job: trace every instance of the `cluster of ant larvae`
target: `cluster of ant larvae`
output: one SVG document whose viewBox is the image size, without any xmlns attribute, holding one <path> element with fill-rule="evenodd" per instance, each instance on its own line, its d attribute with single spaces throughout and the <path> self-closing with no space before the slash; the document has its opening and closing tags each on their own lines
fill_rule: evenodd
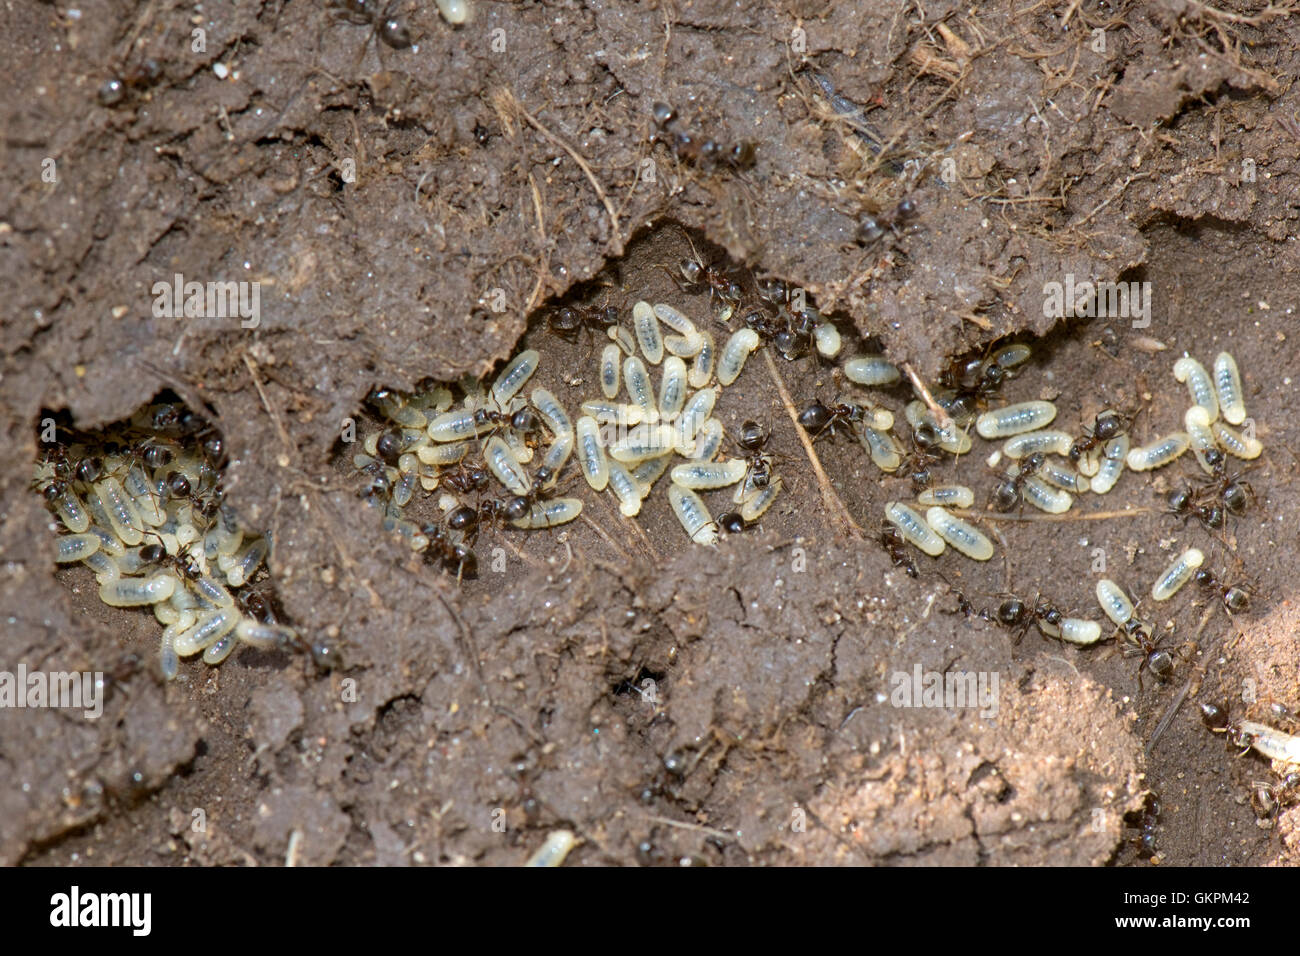
<svg viewBox="0 0 1300 956">
<path fill-rule="evenodd" d="M 242 524 L 232 507 L 223 503 L 220 470 L 223 460 L 222 441 L 204 419 L 175 404 L 157 404 L 143 408 L 122 428 L 104 436 L 74 433 L 48 447 L 34 471 L 34 483 L 67 533 L 58 537 L 56 561 L 62 564 L 83 563 L 96 575 L 100 600 L 113 607 L 151 607 L 163 629 L 159 655 L 161 673 L 167 680 L 177 676 L 180 659 L 201 654 L 206 664 L 218 665 L 241 643 L 268 650 L 300 642 L 296 630 L 277 621 L 268 600 L 257 591 L 246 587 L 270 554 L 271 538 Z"/>
</svg>

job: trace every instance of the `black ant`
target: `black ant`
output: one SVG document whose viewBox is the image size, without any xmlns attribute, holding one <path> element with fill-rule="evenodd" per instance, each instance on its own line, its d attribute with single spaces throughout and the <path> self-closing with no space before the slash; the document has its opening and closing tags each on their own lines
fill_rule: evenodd
<svg viewBox="0 0 1300 956">
<path fill-rule="evenodd" d="M 1251 587 L 1241 584 L 1225 585 L 1207 568 L 1201 567 L 1194 573 L 1194 581 L 1203 588 L 1215 590 L 1226 612 L 1232 615 L 1248 609 L 1251 597 L 1254 593 Z"/>
<path fill-rule="evenodd" d="M 1269 821 L 1269 825 L 1276 819 L 1283 809 L 1300 799 L 1300 772 L 1290 772 L 1285 775 L 1280 782 L 1272 783 L 1261 781 L 1252 782 L 1251 804 L 1258 820 Z"/>
<path fill-rule="evenodd" d="M 168 472 L 163 479 L 163 487 L 168 497 L 174 500 L 185 500 L 189 502 L 195 514 L 209 521 L 215 517 L 222 503 L 222 495 L 219 487 L 214 487 L 206 491 L 194 489 L 192 482 L 183 472 L 173 470 Z"/>
<path fill-rule="evenodd" d="M 1152 627 L 1136 618 L 1131 618 L 1124 626 L 1124 638 L 1130 649 L 1124 651 L 1125 655 L 1142 654 L 1142 660 L 1139 665 L 1137 674 L 1139 689 L 1142 690 L 1142 672 L 1149 669 L 1161 683 L 1167 682 L 1173 674 L 1175 666 L 1173 655 L 1159 646 L 1163 642 L 1164 634 L 1152 640 Z"/>
<path fill-rule="evenodd" d="M 980 620 L 991 623 L 995 620 L 993 614 L 987 609 L 976 609 L 963 592 L 952 584 L 945 576 L 941 575 L 958 604 L 953 610 L 942 612 L 954 615 L 959 614 L 966 618 L 975 617 Z"/>
<path fill-rule="evenodd" d="M 373 25 L 375 35 L 392 49 L 400 50 L 408 48 L 412 45 L 412 39 L 405 21 L 398 17 L 389 16 L 387 7 L 381 10 L 378 0 L 335 0 L 334 5 L 348 22 L 359 25 Z"/>
<path fill-rule="evenodd" d="M 1236 515 L 1244 514 L 1255 495 L 1252 485 L 1241 478 L 1245 471 L 1228 474 L 1226 470 L 1226 459 L 1223 452 L 1217 449 L 1210 449 L 1205 454 L 1206 461 L 1214 470 L 1214 476 L 1205 483 L 1197 498 L 1211 498 L 1215 504 L 1220 504 L 1229 513 Z M 1212 455 L 1218 456 L 1212 459 Z"/>
<path fill-rule="evenodd" d="M 237 593 L 237 600 L 243 612 L 262 624 L 273 624 L 278 622 L 270 600 L 258 590 L 251 588 L 247 588 Z"/>
<path fill-rule="evenodd" d="M 661 102 L 653 104 L 652 117 L 656 130 L 652 135 L 651 140 L 665 142 L 679 162 L 694 166 L 742 171 L 752 168 L 756 159 L 756 145 L 751 141 L 745 140 L 729 145 L 721 144 L 712 139 L 699 140 L 688 133 L 676 128 L 678 115 L 670 105 Z"/>
<path fill-rule="evenodd" d="M 113 107 L 122 103 L 129 92 L 139 92 L 154 84 L 162 74 L 162 69 L 158 61 L 149 56 L 121 74 L 112 76 L 101 85 L 97 94 L 98 102 L 105 107 Z"/>
<path fill-rule="evenodd" d="M 198 582 L 204 575 L 202 568 L 190 551 L 188 546 L 178 550 L 176 554 L 169 555 L 162 543 L 152 543 L 141 546 L 138 555 L 141 565 L 156 565 L 172 569 L 186 582 Z M 162 540 L 155 532 L 146 532 L 149 534 Z"/>
<path fill-rule="evenodd" d="M 838 426 L 845 426 L 852 430 L 852 425 L 863 422 L 865 411 L 861 406 L 851 403 L 834 403 L 828 406 L 815 398 L 798 416 L 798 423 L 815 439 L 828 430 L 833 434 Z"/>
<path fill-rule="evenodd" d="M 549 331 L 570 342 L 576 341 L 579 332 L 584 329 L 598 330 L 603 332 L 619 324 L 619 316 L 617 308 L 610 306 L 601 307 L 567 306 L 550 313 L 547 318 L 547 327 Z"/>
<path fill-rule="evenodd" d="M 1038 597 L 1031 605 L 1015 597 L 1010 597 L 1001 603 L 996 612 L 996 622 L 1004 626 L 1015 629 L 1014 643 L 1019 644 L 1030 625 L 1036 622 L 1058 629 L 1065 615 L 1055 605 Z"/>
<path fill-rule="evenodd" d="M 857 231 L 857 239 L 863 246 L 877 241 L 889 232 L 899 235 L 916 216 L 918 211 L 915 201 L 910 198 L 903 198 L 888 213 L 864 214 Z"/>
<path fill-rule="evenodd" d="M 462 461 L 455 469 L 444 473 L 440 480 L 442 484 L 461 494 L 467 494 L 478 490 L 485 486 L 490 479 L 489 472 L 484 468 L 477 465 L 467 465 Z"/>
<path fill-rule="evenodd" d="M 1045 454 L 1038 452 L 1030 455 L 1021 462 L 1015 474 L 1000 481 L 995 488 L 992 498 L 993 505 L 1000 512 L 1008 512 L 1017 506 L 1023 504 L 1022 490 L 1026 481 L 1039 471 L 1045 460 Z"/>
<path fill-rule="evenodd" d="M 528 508 L 526 503 L 522 514 L 518 514 L 518 508 L 513 498 L 507 503 L 494 498 L 485 498 L 479 502 L 477 506 L 459 506 L 447 514 L 446 523 L 448 530 L 461 532 L 467 542 L 476 537 L 481 526 L 487 524 L 499 525 L 504 517 L 514 518 L 526 516 Z"/>
<path fill-rule="evenodd" d="M 720 515 L 717 520 L 718 526 L 728 534 L 738 534 L 743 532 L 748 526 L 740 512 L 736 511 L 729 511 Z"/>
<path fill-rule="evenodd" d="M 1186 487 L 1172 491 L 1166 499 L 1169 507 L 1166 513 L 1182 518 L 1184 523 L 1191 517 L 1196 517 L 1207 530 L 1222 528 L 1224 523 L 1224 507 L 1217 502 L 1207 504 L 1199 503 L 1189 488 Z"/>
<path fill-rule="evenodd" d="M 769 429 L 753 420 L 747 420 L 742 425 L 735 443 L 739 447 L 740 453 L 737 457 L 744 459 L 748 466 L 745 476 L 742 480 L 742 487 L 766 488 L 770 482 L 775 455 L 765 449 L 772 436 Z"/>
<path fill-rule="evenodd" d="M 705 262 L 695 248 L 693 242 L 688 235 L 687 240 L 692 250 L 692 257 L 681 260 L 678 267 L 680 279 L 665 267 L 661 267 L 685 293 L 694 294 L 705 289 L 709 291 L 711 304 L 715 297 L 726 307 L 733 309 L 738 306 L 743 295 L 743 291 L 739 283 L 726 275 L 723 271 Z"/>
<path fill-rule="evenodd" d="M 899 530 L 891 524 L 883 523 L 879 539 L 881 546 L 889 556 L 894 567 L 901 567 L 912 578 L 918 578 L 918 569 L 911 555 L 906 548 L 903 536 Z"/>
<path fill-rule="evenodd" d="M 1113 411 L 1104 411 L 1096 416 L 1092 427 L 1084 429 L 1084 435 L 1074 440 L 1068 451 L 1068 458 L 1072 464 L 1077 465 L 1082 458 L 1097 447 L 1123 434 L 1131 423 L 1131 419 Z"/>
<path fill-rule="evenodd" d="M 1139 859 L 1151 859 L 1157 855 L 1157 848 L 1155 840 L 1155 833 L 1161 811 L 1159 796 L 1153 792 L 1147 792 L 1142 808 L 1125 815 L 1126 824 L 1138 830 L 1138 836 L 1129 841 L 1137 847 Z"/>
<path fill-rule="evenodd" d="M 455 569 L 459 580 L 460 576 L 473 577 L 477 574 L 477 556 L 469 546 L 462 541 L 454 540 L 445 527 L 435 523 L 427 523 L 421 529 L 421 533 L 427 537 L 430 543 L 425 552 L 426 559 L 439 560 L 448 570 Z"/>
<path fill-rule="evenodd" d="M 913 450 L 903 459 L 898 470 L 908 472 L 914 490 L 919 492 L 929 487 L 934 479 L 930 467 L 941 462 L 943 457 L 936 451 L 941 437 L 935 426 L 927 422 L 923 422 L 912 431 Z"/>
</svg>

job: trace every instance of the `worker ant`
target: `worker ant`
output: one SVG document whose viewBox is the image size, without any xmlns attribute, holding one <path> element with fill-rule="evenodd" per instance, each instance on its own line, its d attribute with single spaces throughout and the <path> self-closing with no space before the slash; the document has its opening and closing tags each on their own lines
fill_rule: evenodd
<svg viewBox="0 0 1300 956">
<path fill-rule="evenodd" d="M 1045 454 L 1038 452 L 1027 456 L 1020 464 L 1015 474 L 1001 480 L 995 488 L 991 502 L 997 510 L 1004 513 L 1010 511 L 1018 505 L 1023 506 L 1023 486 L 1028 479 L 1038 472 L 1045 460 Z"/>
<path fill-rule="evenodd" d="M 664 142 L 673 153 L 676 159 L 683 164 L 717 170 L 743 171 L 752 168 L 756 160 L 756 144 L 746 139 L 730 145 L 720 143 L 711 138 L 700 139 L 677 127 L 678 114 L 669 104 L 658 102 L 652 107 L 652 117 L 655 129 L 651 136 L 651 142 Z"/>
<path fill-rule="evenodd" d="M 738 534 L 744 531 L 748 526 L 740 512 L 736 511 L 729 511 L 720 515 L 717 520 L 717 523 L 720 528 L 729 534 Z"/>
<path fill-rule="evenodd" d="M 1205 452 L 1204 457 L 1214 470 L 1214 475 L 1204 483 L 1196 498 L 1201 499 L 1210 499 L 1216 504 L 1221 504 L 1224 510 L 1234 515 L 1241 515 L 1246 512 L 1250 503 L 1256 497 L 1251 484 L 1241 478 L 1247 469 L 1229 474 L 1226 469 L 1226 459 L 1223 452 L 1218 449 L 1210 449 Z"/>
<path fill-rule="evenodd" d="M 1123 637 L 1126 646 L 1123 652 L 1126 656 L 1143 655 L 1136 674 L 1140 691 L 1142 687 L 1142 672 L 1149 669 L 1161 683 L 1167 682 L 1173 674 L 1175 667 L 1173 655 L 1159 646 L 1164 640 L 1163 634 L 1153 639 L 1151 626 L 1133 617 L 1124 626 Z"/>
<path fill-rule="evenodd" d="M 1158 851 L 1155 840 L 1155 833 L 1161 811 L 1161 805 L 1158 794 L 1148 791 L 1141 809 L 1125 814 L 1124 821 L 1128 826 L 1138 830 L 1138 836 L 1128 841 L 1137 847 L 1138 856 L 1142 859 L 1150 859 L 1156 856 Z"/>
<path fill-rule="evenodd" d="M 882 522 L 879 542 L 889 556 L 893 566 L 902 568 L 912 578 L 918 578 L 918 569 L 911 555 L 905 547 L 905 540 L 898 528 L 887 522 Z"/>
<path fill-rule="evenodd" d="M 1226 612 L 1231 615 L 1247 610 L 1254 591 L 1252 587 L 1242 584 L 1225 585 L 1207 568 L 1201 567 L 1196 570 L 1193 580 L 1204 589 L 1215 591 Z"/>
<path fill-rule="evenodd" d="M 852 403 L 834 403 L 828 406 L 815 398 L 797 417 L 798 424 L 806 430 L 814 440 L 827 431 L 834 433 L 838 426 L 845 426 L 852 432 L 852 425 L 861 423 L 865 417 L 865 411 L 862 406 Z"/>
<path fill-rule="evenodd" d="M 612 306 L 596 307 L 579 305 L 562 307 L 551 312 L 547 318 L 547 327 L 550 332 L 567 341 L 575 342 L 580 332 L 585 329 L 605 332 L 610 328 L 619 325 L 618 309 Z"/>
<path fill-rule="evenodd" d="M 860 221 L 857 231 L 858 242 L 863 245 L 871 244 L 882 238 L 888 232 L 892 232 L 895 236 L 900 235 L 915 218 L 918 212 L 915 201 L 910 198 L 903 198 L 886 213 L 865 214 Z"/>
<path fill-rule="evenodd" d="M 1170 493 L 1167 498 L 1168 508 L 1165 513 L 1182 518 L 1184 525 L 1190 517 L 1196 517 L 1207 530 L 1222 528 L 1224 523 L 1224 507 L 1217 502 L 1206 504 L 1198 502 L 1192 491 L 1187 486 Z"/>
<path fill-rule="evenodd" d="M 455 540 L 446 528 L 436 523 L 427 523 L 421 527 L 421 532 L 430 542 L 424 553 L 427 560 L 439 560 L 447 570 L 455 569 L 458 581 L 462 576 L 474 578 L 477 572 L 477 556 L 463 540 Z"/>
<path fill-rule="evenodd" d="M 1056 636 L 1049 628 L 1054 628 L 1059 634 L 1059 626 L 1064 617 L 1063 612 L 1052 603 L 1037 596 L 1031 605 L 1012 595 L 1001 603 L 996 612 L 996 622 L 1008 628 L 1016 629 L 1013 643 L 1019 644 L 1031 624 L 1037 622 L 1045 635 Z"/>
<path fill-rule="evenodd" d="M 1081 459 L 1096 448 L 1125 433 L 1132 421 L 1132 417 L 1122 415 L 1112 410 L 1106 410 L 1095 416 L 1092 428 L 1084 428 L 1084 435 L 1074 440 L 1069 449 L 1067 457 L 1076 467 Z"/>
<path fill-rule="evenodd" d="M 462 460 L 455 469 L 444 472 L 440 479 L 442 484 L 461 494 L 466 494 L 479 490 L 489 482 L 490 475 L 486 468 L 475 465 L 468 465 Z"/>
<path fill-rule="evenodd" d="M 913 489 L 919 493 L 930 486 L 933 480 L 931 466 L 939 463 L 944 459 L 937 449 L 941 438 L 938 428 L 928 422 L 923 422 L 912 429 L 911 439 L 913 448 L 903 459 L 898 470 L 908 473 Z"/>
<path fill-rule="evenodd" d="M 378 0 L 333 0 L 332 5 L 347 22 L 358 25 L 373 25 L 375 35 L 392 49 L 400 50 L 408 48 L 413 44 L 409 29 L 404 19 L 389 15 L 388 7 L 381 9 Z"/>
</svg>

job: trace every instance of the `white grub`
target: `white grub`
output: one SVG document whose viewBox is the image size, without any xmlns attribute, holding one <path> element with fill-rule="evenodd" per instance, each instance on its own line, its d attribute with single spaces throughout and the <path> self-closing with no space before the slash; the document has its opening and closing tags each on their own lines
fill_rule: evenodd
<svg viewBox="0 0 1300 956">
<path fill-rule="evenodd" d="M 717 374 L 718 382 L 725 386 L 731 385 L 739 376 L 749 355 L 758 347 L 760 340 L 757 332 L 747 327 L 734 332 L 724 347 L 718 361 Z"/>
<path fill-rule="evenodd" d="M 1062 514 L 1069 510 L 1073 502 L 1072 496 L 1066 491 L 1054 488 L 1037 477 L 1029 477 L 1022 486 L 1022 496 L 1025 501 L 1038 509 L 1050 514 Z M 1014 470 L 1009 473 L 1014 475 Z"/>
<path fill-rule="evenodd" d="M 1055 405 L 1049 401 L 1036 400 L 1006 406 L 983 413 L 976 418 L 976 430 L 981 437 L 991 440 L 1004 438 L 1023 433 L 1042 429 L 1053 421 L 1057 413 Z"/>
<path fill-rule="evenodd" d="M 527 861 L 524 865 L 528 867 L 557 867 L 561 865 L 576 843 L 575 836 L 571 831 L 564 829 L 551 832 L 542 845 Z"/>
<path fill-rule="evenodd" d="M 659 323 L 650 304 L 639 300 L 633 307 L 632 312 L 634 332 L 642 353 L 650 364 L 657 365 L 662 361 L 664 353 L 663 338 Z"/>
<path fill-rule="evenodd" d="M 537 370 L 540 360 L 539 352 L 530 349 L 522 352 L 508 363 L 498 376 L 491 389 L 491 395 L 498 408 L 504 409 Z"/>
<path fill-rule="evenodd" d="M 1057 488 L 1076 494 L 1082 494 L 1088 492 L 1090 488 L 1090 483 L 1088 478 L 1081 475 L 1066 465 L 1047 459 L 1043 463 L 1037 474 L 1049 484 Z"/>
<path fill-rule="evenodd" d="M 1246 413 L 1242 384 L 1237 365 L 1232 355 L 1224 350 L 1215 357 L 1213 378 L 1222 417 L 1228 424 L 1239 425 L 1246 419 Z"/>
<path fill-rule="evenodd" d="M 1182 588 L 1204 562 L 1204 554 L 1198 548 L 1190 548 L 1185 551 L 1161 574 L 1152 587 L 1151 593 L 1152 599 L 1158 602 L 1170 599 Z"/>
<path fill-rule="evenodd" d="M 926 489 L 916 496 L 918 504 L 925 506 L 937 506 L 963 509 L 973 507 L 975 500 L 974 490 L 966 486 L 958 484 L 941 484 Z"/>
<path fill-rule="evenodd" d="M 201 612 L 196 616 L 194 624 L 188 629 L 176 634 L 173 644 L 174 651 L 181 658 L 190 657 L 204 650 L 233 631 L 242 615 L 233 608 L 218 608 Z"/>
<path fill-rule="evenodd" d="M 1129 451 L 1126 457 L 1126 464 L 1131 471 L 1146 471 L 1168 465 L 1186 452 L 1190 444 L 1190 439 L 1187 433 L 1182 431 L 1172 433 L 1144 446 L 1135 447 Z"/>
<path fill-rule="evenodd" d="M 702 499 L 693 491 L 676 484 L 671 484 L 668 489 L 669 501 L 673 511 L 692 542 L 703 545 L 714 545 L 718 539 L 718 529 Z"/>
<path fill-rule="evenodd" d="M 622 326 L 610 326 L 607 331 L 609 338 L 616 344 L 617 344 L 626 355 L 633 355 L 636 351 L 636 340 L 630 331 Z"/>
<path fill-rule="evenodd" d="M 1100 461 L 1096 475 L 1090 479 L 1090 489 L 1094 494 L 1101 495 L 1109 493 L 1114 487 L 1124 470 L 1127 456 L 1130 446 L 1130 438 L 1126 435 L 1122 435 L 1104 445 L 1104 453 Z"/>
<path fill-rule="evenodd" d="M 627 517 L 634 517 L 639 514 L 643 499 L 640 486 L 629 471 L 620 463 L 616 461 L 609 461 L 607 465 L 608 471 L 608 486 L 614 493 L 619 500 L 620 513 Z"/>
<path fill-rule="evenodd" d="M 658 410 L 648 370 L 646 366 L 639 357 L 629 356 L 624 361 L 623 367 L 626 386 L 631 402 L 642 409 L 644 421 L 653 422 L 658 421 Z"/>
<path fill-rule="evenodd" d="M 813 334 L 814 344 L 819 354 L 826 359 L 834 359 L 841 352 L 843 343 L 841 334 L 833 323 L 823 319 L 815 324 Z"/>
<path fill-rule="evenodd" d="M 592 418 L 599 423 L 631 428 L 645 421 L 645 411 L 640 405 L 619 403 L 607 401 L 590 400 L 582 402 L 580 409 L 583 414 Z"/>
<path fill-rule="evenodd" d="M 992 542 L 981 532 L 971 524 L 949 513 L 940 506 L 931 506 L 926 513 L 926 523 L 950 545 L 973 560 L 986 561 L 993 557 L 994 549 Z"/>
<path fill-rule="evenodd" d="M 1244 460 L 1252 460 L 1259 457 L 1262 452 L 1262 443 L 1257 439 L 1244 434 L 1233 429 L 1221 422 L 1216 422 L 1211 426 L 1216 440 L 1220 447 L 1229 454 Z"/>
<path fill-rule="evenodd" d="M 749 467 L 744 459 L 734 458 L 719 462 L 690 462 L 673 466 L 670 475 L 672 482 L 685 488 L 696 490 L 716 489 L 733 485 L 745 477 Z"/>
<path fill-rule="evenodd" d="M 1285 733 L 1263 724 L 1243 719 L 1237 726 L 1239 738 L 1244 745 L 1248 745 L 1267 758 L 1289 767 L 1300 766 L 1300 736 Z"/>
<path fill-rule="evenodd" d="M 484 451 L 485 462 L 492 473 L 502 485 L 515 495 L 527 495 L 531 489 L 531 480 L 525 470 L 518 462 L 511 450 L 497 434 L 488 439 Z"/>
<path fill-rule="evenodd" d="M 1189 439 L 1190 448 L 1198 464 L 1206 474 L 1214 475 L 1214 469 L 1206 457 L 1206 452 L 1216 449 L 1218 444 L 1212 431 L 1210 417 L 1206 409 L 1200 405 L 1194 405 L 1186 410 L 1184 417 L 1184 426 Z"/>
<path fill-rule="evenodd" d="M 579 464 L 586 480 L 592 489 L 599 492 L 605 489 L 609 481 L 609 468 L 607 459 L 601 444 L 599 425 L 593 418 L 585 415 L 576 420 L 576 443 Z"/>
<path fill-rule="evenodd" d="M 928 555 L 937 556 L 945 550 L 946 546 L 944 539 L 929 526 L 920 514 L 902 503 L 890 501 L 885 506 L 885 518 L 897 527 L 905 539 Z"/>
<path fill-rule="evenodd" d="M 100 541 L 97 535 L 87 533 L 81 533 L 61 536 L 57 539 L 57 551 L 55 559 L 57 563 L 70 563 L 85 560 L 98 551 L 100 546 Z"/>
<path fill-rule="evenodd" d="M 442 467 L 455 464 L 464 458 L 469 448 L 469 443 L 464 441 L 432 444 L 424 444 L 417 447 L 415 453 L 418 458 L 423 464 Z"/>
<path fill-rule="evenodd" d="M 700 348 L 694 357 L 691 367 L 688 380 L 691 388 L 702 389 L 708 386 L 715 372 L 717 357 L 717 349 L 716 342 L 712 334 L 703 330 L 700 334 L 702 340 Z"/>
<path fill-rule="evenodd" d="M 458 26 L 465 24 L 471 17 L 473 9 L 471 0 L 435 0 L 435 4 L 443 18 L 451 25 Z"/>
<path fill-rule="evenodd" d="M 860 442 L 867 451 L 873 463 L 884 472 L 892 473 L 900 467 L 904 451 L 894 436 L 887 431 L 865 425 L 858 429 L 854 429 Z"/>
<path fill-rule="evenodd" d="M 532 530 L 553 527 L 575 520 L 582 511 L 582 501 L 574 498 L 555 498 L 534 503 L 526 517 L 512 521 L 511 524 L 515 527 L 527 530 Z"/>
<path fill-rule="evenodd" d="M 116 607 L 129 607 L 142 606 L 167 600 L 176 588 L 179 582 L 175 575 L 163 571 L 148 578 L 117 578 L 103 582 L 99 589 L 99 597 L 103 603 Z"/>
<path fill-rule="evenodd" d="M 1099 604 L 1106 616 L 1117 626 L 1122 627 L 1133 617 L 1134 607 L 1131 601 L 1121 587 L 1111 579 L 1103 578 L 1098 581 L 1095 587 L 1095 593 Z"/>
<path fill-rule="evenodd" d="M 1039 452 L 1063 456 L 1067 455 L 1074 439 L 1069 433 L 1057 430 L 1035 430 L 1009 438 L 1003 445 L 1002 451 L 1009 458 L 1018 460 Z"/>
<path fill-rule="evenodd" d="M 695 437 L 693 446 L 687 457 L 695 460 L 707 462 L 712 461 L 718 453 L 721 447 L 724 434 L 724 428 L 720 420 L 716 418 L 710 418 L 703 425 Z"/>
<path fill-rule="evenodd" d="M 610 457 L 626 464 L 642 461 L 648 458 L 657 457 L 674 449 L 676 433 L 674 426 L 643 424 L 627 432 L 626 436 L 614 443 L 609 450 Z"/>
<path fill-rule="evenodd" d="M 783 487 L 783 481 L 778 475 L 769 479 L 768 485 L 757 493 L 746 498 L 742 504 L 740 513 L 743 521 L 750 523 L 757 520 L 768 510 Z"/>
<path fill-rule="evenodd" d="M 675 446 L 680 454 L 689 455 L 693 448 L 696 434 L 712 414 L 720 391 L 718 387 L 700 389 L 692 395 L 677 418 L 674 426 L 676 431 Z"/>
<path fill-rule="evenodd" d="M 697 334 L 698 330 L 692 320 L 676 308 L 666 303 L 658 303 L 653 306 L 653 314 L 662 322 L 683 337 L 689 338 Z"/>
<path fill-rule="evenodd" d="M 900 380 L 899 368 L 882 355 L 861 355 L 848 359 L 844 364 L 844 376 L 856 384 L 872 387 L 893 385 Z"/>
<path fill-rule="evenodd" d="M 602 392 L 606 398 L 612 400 L 617 397 L 620 385 L 620 369 L 622 354 L 617 344 L 612 343 L 604 348 L 600 359 L 599 374 L 600 383 Z"/>
<path fill-rule="evenodd" d="M 537 410 L 554 436 L 558 437 L 566 433 L 572 436 L 573 426 L 568 414 L 563 406 L 549 390 L 540 387 L 533 390 L 531 397 L 532 404 Z"/>
<path fill-rule="evenodd" d="M 1191 356 L 1185 356 L 1174 362 L 1173 373 L 1176 380 L 1187 384 L 1190 396 L 1194 404 L 1204 409 L 1208 417 L 1207 425 L 1219 417 L 1219 404 L 1211 377 L 1202 364 Z"/>
<path fill-rule="evenodd" d="M 672 462 L 671 453 L 644 460 L 638 464 L 632 469 L 631 474 L 638 486 L 643 500 L 650 494 L 654 485 L 668 469 Z"/>
<path fill-rule="evenodd" d="M 1059 635 L 1062 640 L 1078 646 L 1087 646 L 1095 643 L 1101 638 L 1102 632 L 1098 622 L 1068 617 L 1061 620 L 1059 627 Z"/>
<path fill-rule="evenodd" d="M 687 382 L 687 368 L 683 359 L 677 356 L 671 356 L 664 360 L 659 393 L 658 410 L 663 421 L 673 421 L 681 411 L 686 400 Z"/>
<path fill-rule="evenodd" d="M 692 358 L 698 355 L 705 345 L 705 336 L 697 331 L 693 336 L 665 336 L 664 341 L 664 348 L 669 354 L 684 358 Z"/>
</svg>

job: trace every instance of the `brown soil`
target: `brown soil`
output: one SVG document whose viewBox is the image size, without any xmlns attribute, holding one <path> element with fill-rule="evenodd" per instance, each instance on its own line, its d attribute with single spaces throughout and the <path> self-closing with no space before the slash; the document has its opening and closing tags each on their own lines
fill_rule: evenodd
<svg viewBox="0 0 1300 956">
<path fill-rule="evenodd" d="M 479 2 L 473 24 L 453 30 L 428 6 L 397 0 L 418 44 L 395 51 L 315 2 L 276 5 L 58 4 L 21 1 L 3 12 L 0 49 L 23 68 L 3 106 L 5 194 L 0 200 L 0 429 L 1 668 L 112 670 L 127 652 L 152 657 L 159 628 L 150 616 L 102 606 L 82 569 L 55 572 L 46 512 L 29 485 L 42 409 L 65 410 L 85 429 L 121 419 L 165 388 L 214 413 L 229 448 L 228 497 L 248 520 L 275 531 L 274 581 L 287 616 L 306 633 L 342 643 L 344 667 L 321 674 L 304 655 L 240 650 L 219 669 L 192 662 L 166 687 L 142 671 L 119 682 L 98 722 L 58 711 L 0 710 L 0 862 L 42 864 L 519 863 L 561 824 L 582 838 L 569 863 L 1142 864 L 1123 816 L 1160 793 L 1159 861 L 1177 865 L 1297 863 L 1300 807 L 1259 827 L 1248 794 L 1271 771 L 1202 729 L 1196 704 L 1254 692 L 1299 707 L 1295 534 L 1297 426 L 1286 407 L 1297 372 L 1295 206 L 1298 23 L 1237 3 L 925 5 L 925 14 L 806 4 L 605 4 L 598 10 Z M 1139 408 L 1138 439 L 1178 427 L 1187 394 L 1168 372 L 1176 355 L 1234 351 L 1267 452 L 1248 476 L 1258 498 L 1221 541 L 1158 512 L 1188 462 L 1081 502 L 1069 521 L 999 522 L 999 556 L 985 567 L 948 553 L 909 579 L 873 540 L 883 502 L 909 494 L 844 438 L 821 438 L 817 453 L 866 539 L 828 511 L 762 353 L 719 404 L 724 422 L 771 421 L 788 491 L 758 529 L 711 549 L 689 548 L 659 491 L 634 523 L 582 486 L 587 519 L 555 533 L 484 535 L 479 560 L 503 546 L 506 570 L 457 585 L 390 540 L 360 501 L 337 436 L 371 387 L 484 374 L 525 343 L 543 351 L 541 379 L 571 406 L 592 390 L 592 344 L 548 335 L 540 318 L 574 288 L 588 302 L 674 301 L 705 321 L 706 297 L 683 295 L 664 271 L 690 250 L 684 229 L 717 264 L 785 278 L 930 379 L 946 359 L 1013 332 L 1047 336 L 999 399 L 1055 398 L 1062 428 L 1078 429 L 1103 407 Z M 1185 654 L 1168 685 L 1146 678 L 1110 642 L 1084 652 L 954 614 L 956 587 L 979 608 L 1040 593 L 1095 618 L 1093 548 L 1105 549 L 1111 574 L 1138 592 L 1188 542 L 1256 584 L 1253 609 L 1232 619 L 1191 590 L 1153 616 Z M 1152 282 L 1151 327 L 1124 320 L 1058 323 L 1043 316 L 1043 284 L 1066 276 Z M 153 319 L 151 286 L 178 272 L 197 280 L 260 279 L 263 322 Z M 999 674 L 999 713 L 890 707 L 890 675 L 916 668 Z M 682 165 L 649 139 L 654 102 L 672 102 L 689 129 L 759 144 L 755 168 L 741 173 Z M 808 70 L 824 74 L 893 144 L 890 166 L 826 105 Z M 775 361 L 796 404 L 839 391 L 828 364 Z M 854 240 L 862 216 L 887 212 L 906 194 L 918 204 L 915 224 L 867 245 Z M 136 73 L 148 57 L 159 71 L 107 108 L 95 96 L 108 76 Z M 994 480 L 979 452 L 951 470 L 986 496 Z M 1190 676 L 1192 693 L 1149 754 L 1152 730 Z M 1132 514 L 1093 522 L 1073 516 L 1129 507 Z M 634 692 L 650 678 L 657 704 Z"/>
</svg>

